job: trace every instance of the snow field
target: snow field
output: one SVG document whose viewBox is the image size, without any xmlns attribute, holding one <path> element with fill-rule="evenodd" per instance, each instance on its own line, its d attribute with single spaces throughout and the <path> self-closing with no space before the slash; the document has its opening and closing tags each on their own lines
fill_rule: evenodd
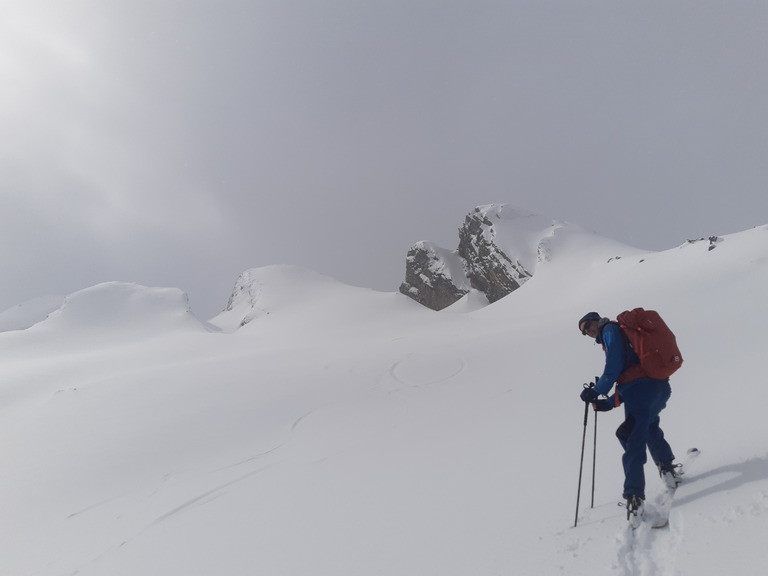
<svg viewBox="0 0 768 576">
<path fill-rule="evenodd" d="M 726 237 L 710 251 L 705 241 L 647 255 L 629 247 L 619 260 L 615 243 L 566 228 L 549 240 L 548 259 L 520 290 L 495 304 L 478 309 L 476 293 L 441 313 L 430 312 L 400 295 L 349 287 L 302 269 L 280 266 L 253 270 L 249 282 L 259 289 L 211 322 L 197 322 L 180 292 L 110 282 L 70 296 L 60 311 L 30 329 L 0 333 L 0 515 L 0 573 L 19 575 L 326 575 L 606 574 L 639 575 L 762 574 L 768 555 L 762 541 L 768 527 L 768 433 L 763 411 L 768 394 L 761 380 L 768 309 L 763 302 L 768 284 L 768 229 L 763 227 Z M 602 368 L 602 350 L 577 333 L 576 320 L 590 309 L 611 316 L 634 305 L 657 309 L 677 334 L 686 364 L 672 380 L 673 396 L 661 424 L 678 455 L 694 445 L 702 450 L 687 483 L 679 489 L 668 530 L 628 532 L 621 507 L 621 451 L 612 433 L 622 420 L 619 410 L 598 415 L 596 507 L 590 511 L 592 415 L 590 419 L 579 527 L 572 529 L 583 419 L 578 393 Z M 650 463 L 646 469 L 649 496 L 662 485 Z"/>
</svg>

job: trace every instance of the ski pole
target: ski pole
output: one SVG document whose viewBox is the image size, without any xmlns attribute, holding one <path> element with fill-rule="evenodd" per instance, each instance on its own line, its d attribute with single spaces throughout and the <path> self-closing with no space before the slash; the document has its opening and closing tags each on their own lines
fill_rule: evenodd
<svg viewBox="0 0 768 576">
<path fill-rule="evenodd" d="M 584 421 L 581 455 L 577 495 L 576 509 L 574 525 L 574 529 L 577 526 L 580 501 L 581 486 L 582 480 L 583 464 L 588 417 L 589 403 L 585 402 Z"/>
<path fill-rule="evenodd" d="M 597 434 L 597 410 L 594 413 L 594 436 L 593 455 L 592 478 L 591 508 L 594 508 L 595 486 L 596 460 Z"/>
<path fill-rule="evenodd" d="M 596 458 L 597 436 L 597 412 L 595 409 L 594 414 L 594 434 L 593 455 L 592 484 L 591 508 L 594 508 L 595 484 L 596 466 Z M 590 386 L 594 387 L 597 383 L 600 377 L 595 377 L 595 383 Z"/>
</svg>

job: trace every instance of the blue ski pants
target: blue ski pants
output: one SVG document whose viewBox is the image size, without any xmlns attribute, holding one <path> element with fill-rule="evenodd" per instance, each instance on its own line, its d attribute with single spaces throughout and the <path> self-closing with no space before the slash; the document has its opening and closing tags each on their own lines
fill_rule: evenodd
<svg viewBox="0 0 768 576">
<path fill-rule="evenodd" d="M 618 390 L 625 409 L 625 421 L 619 428 L 616 434 L 624 450 L 622 461 L 625 475 L 624 491 L 623 496 L 627 498 L 634 496 L 645 499 L 645 483 L 644 466 L 647 460 L 647 450 L 657 465 L 672 463 L 675 458 L 660 426 L 660 415 L 671 395 L 671 388 L 668 380 L 657 380 L 642 378 L 619 386 Z"/>
</svg>

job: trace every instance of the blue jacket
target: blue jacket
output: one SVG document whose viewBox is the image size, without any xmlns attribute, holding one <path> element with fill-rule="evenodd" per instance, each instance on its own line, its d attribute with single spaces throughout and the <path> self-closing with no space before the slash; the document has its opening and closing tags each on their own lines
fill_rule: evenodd
<svg viewBox="0 0 768 576">
<path fill-rule="evenodd" d="M 595 390 L 598 394 L 607 395 L 622 372 L 631 364 L 639 364 L 639 359 L 627 340 L 623 336 L 621 329 L 616 323 L 606 323 L 601 328 L 596 341 L 604 346 L 606 361 L 604 371 L 595 385 Z"/>
</svg>

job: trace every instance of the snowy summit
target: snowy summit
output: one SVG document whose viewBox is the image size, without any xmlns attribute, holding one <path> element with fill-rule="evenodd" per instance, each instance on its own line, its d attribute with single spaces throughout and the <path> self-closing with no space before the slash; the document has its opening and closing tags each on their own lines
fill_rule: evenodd
<svg viewBox="0 0 768 576">
<path fill-rule="evenodd" d="M 417 242 L 408 252 L 405 280 L 399 291 L 435 311 L 446 308 L 474 290 L 484 295 L 487 302 L 493 303 L 516 290 L 532 277 L 540 265 L 550 261 L 553 255 L 560 253 L 563 257 L 574 258 L 568 251 L 573 242 L 564 238 L 574 236 L 589 237 L 589 233 L 576 225 L 553 220 L 504 204 L 492 204 L 478 207 L 466 217 L 459 231 L 458 249 L 448 250 L 428 241 Z M 610 249 L 611 254 L 633 252 L 629 247 L 618 245 L 603 238 L 593 246 L 590 258 L 601 258 L 604 251 Z"/>
</svg>

